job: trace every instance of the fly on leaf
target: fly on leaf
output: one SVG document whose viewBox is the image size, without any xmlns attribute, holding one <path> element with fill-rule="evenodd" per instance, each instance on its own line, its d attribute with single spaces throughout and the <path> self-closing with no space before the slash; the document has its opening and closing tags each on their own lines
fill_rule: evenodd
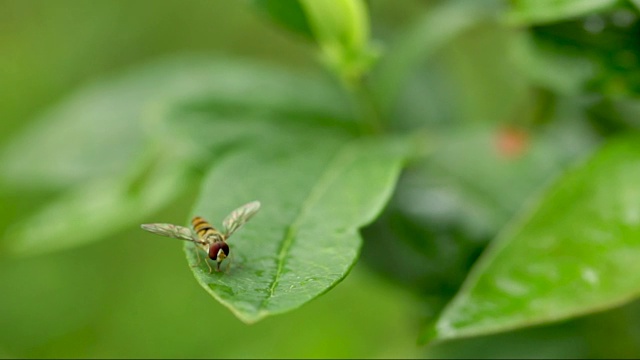
<svg viewBox="0 0 640 360">
<path fill-rule="evenodd" d="M 219 271 L 221 262 L 228 256 L 230 251 L 226 241 L 231 235 L 251 218 L 260 208 L 260 201 L 253 201 L 242 206 L 231 212 L 223 221 L 223 232 L 219 231 L 204 219 L 198 216 L 194 217 L 191 222 L 193 229 L 172 224 L 163 223 L 143 224 L 140 226 L 145 230 L 160 235 L 188 241 L 195 243 L 197 247 L 205 251 L 210 259 L 217 262 L 216 270 Z M 208 267 L 210 273 L 213 271 L 209 263 L 205 261 Z M 200 262 L 199 251 L 195 251 L 198 257 L 198 266 Z"/>
</svg>

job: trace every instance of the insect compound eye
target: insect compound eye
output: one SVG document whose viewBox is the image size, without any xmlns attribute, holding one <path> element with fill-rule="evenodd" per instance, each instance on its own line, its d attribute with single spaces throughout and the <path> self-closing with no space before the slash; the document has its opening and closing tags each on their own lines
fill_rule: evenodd
<svg viewBox="0 0 640 360">
<path fill-rule="evenodd" d="M 229 249 L 228 245 L 224 242 L 222 242 L 221 247 L 221 248 L 223 251 L 226 257 L 227 256 L 229 255 Z"/>
<path fill-rule="evenodd" d="M 209 247 L 209 251 L 208 254 L 209 258 L 213 260 L 217 260 L 217 256 L 219 251 L 221 247 L 221 243 L 215 243 Z"/>
</svg>

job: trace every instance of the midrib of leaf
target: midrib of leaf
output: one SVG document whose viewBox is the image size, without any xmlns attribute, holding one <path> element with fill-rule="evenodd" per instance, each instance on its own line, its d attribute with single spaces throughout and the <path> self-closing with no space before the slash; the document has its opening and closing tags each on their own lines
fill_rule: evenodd
<svg viewBox="0 0 640 360">
<path fill-rule="evenodd" d="M 273 280 L 269 288 L 269 292 L 266 298 L 262 302 L 261 306 L 263 310 L 274 295 L 285 265 L 290 250 L 295 240 L 295 237 L 302 222 L 307 218 L 307 214 L 315 203 L 319 200 L 321 196 L 339 175 L 344 167 L 353 161 L 355 157 L 353 151 L 345 151 L 345 147 L 342 147 L 330 162 L 328 166 L 317 182 L 310 191 L 309 194 L 303 202 L 297 215 L 290 225 L 288 226 L 280 246 L 277 259 L 277 269 Z"/>
</svg>

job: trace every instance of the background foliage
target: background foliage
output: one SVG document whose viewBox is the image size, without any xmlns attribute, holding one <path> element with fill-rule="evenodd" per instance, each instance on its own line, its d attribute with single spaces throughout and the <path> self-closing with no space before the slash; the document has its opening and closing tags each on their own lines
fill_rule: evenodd
<svg viewBox="0 0 640 360">
<path fill-rule="evenodd" d="M 640 257 L 640 141 L 638 130 L 640 71 L 638 1 L 570 0 L 325 1 L 223 1 L 59 0 L 55 2 L 0 0 L 0 204 L 0 287 L 0 357 L 640 357 L 638 261 Z M 141 222 L 170 222 L 185 225 L 192 214 L 204 215 L 217 225 L 232 208 L 255 198 L 263 203 L 263 210 L 232 238 L 233 258 L 226 274 L 212 274 L 185 265 L 179 241 L 152 237 L 138 228 Z M 188 243 L 184 248 L 190 265 L 196 261 Z"/>
</svg>

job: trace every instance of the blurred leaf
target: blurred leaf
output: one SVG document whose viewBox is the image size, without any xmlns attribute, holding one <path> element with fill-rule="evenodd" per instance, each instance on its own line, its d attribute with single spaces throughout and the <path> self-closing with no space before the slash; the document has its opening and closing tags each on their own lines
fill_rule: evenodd
<svg viewBox="0 0 640 360">
<path fill-rule="evenodd" d="M 403 82 L 407 79 L 416 66 L 421 63 L 454 38 L 478 23 L 486 20 L 496 13 L 496 6 L 490 6 L 495 2 L 487 1 L 446 1 L 435 7 L 423 16 L 415 23 L 408 27 L 386 51 L 373 71 L 373 77 L 374 87 L 378 100 L 385 108 L 390 106 Z"/>
<path fill-rule="evenodd" d="M 205 180 L 194 214 L 210 219 L 215 226 L 234 208 L 251 200 L 262 201 L 261 211 L 231 239 L 232 254 L 226 272 L 209 274 L 205 263 L 194 269 L 194 274 L 202 286 L 244 322 L 253 323 L 267 316 L 285 312 L 301 306 L 334 286 L 345 277 L 357 258 L 361 243 L 358 228 L 370 222 L 381 210 L 391 193 L 400 170 L 403 157 L 394 144 L 380 139 L 352 140 L 335 132 L 320 131 L 299 133 L 292 136 L 278 134 L 283 129 L 272 129 L 273 134 L 279 141 L 228 155 L 212 170 Z M 184 247 L 190 264 L 196 265 L 196 255 L 190 243 Z"/>
<path fill-rule="evenodd" d="M 197 165 L 196 144 L 189 143 L 188 138 L 175 133 L 169 121 L 183 108 L 206 106 L 215 109 L 217 118 L 230 119 L 219 123 L 217 129 L 230 127 L 233 134 L 221 138 L 219 131 L 208 138 L 206 144 L 216 143 L 219 147 L 244 137 L 247 130 L 239 114 L 250 114 L 254 118 L 263 119 L 272 113 L 298 120 L 305 118 L 347 118 L 349 113 L 348 106 L 332 85 L 321 80 L 242 61 L 216 60 L 206 57 L 178 57 L 139 67 L 113 80 L 101 83 L 82 90 L 25 131 L 6 148 L 2 158 L 0 176 L 15 187 L 68 187 L 58 200 L 35 211 L 34 216 L 26 215 L 7 237 L 8 245 L 15 253 L 32 254 L 70 247 L 97 240 L 160 209 L 181 194 L 188 182 L 190 167 Z M 33 223 L 50 224 L 45 233 L 33 227 Z"/>
<path fill-rule="evenodd" d="M 511 50 L 519 70 L 529 78 L 530 83 L 549 89 L 558 94 L 565 95 L 579 95 L 584 91 L 588 82 L 595 77 L 596 70 L 592 61 L 585 57 L 563 51 L 557 51 L 551 47 L 537 40 L 534 34 L 527 32 L 518 33 Z"/>
<path fill-rule="evenodd" d="M 306 18 L 303 8 L 298 0 L 283 1 L 279 0 L 251 0 L 251 3 L 257 8 L 269 15 L 274 20 L 281 25 L 296 33 L 300 34 L 308 38 L 313 38 L 312 31 Z"/>
<path fill-rule="evenodd" d="M 152 159 L 141 167 L 141 171 L 134 173 L 134 177 L 120 177 L 106 178 L 79 185 L 63 194 L 57 199 L 37 210 L 34 214 L 25 216 L 20 222 L 11 227 L 5 235 L 7 249 L 15 255 L 36 255 L 52 251 L 70 248 L 98 240 L 122 228 L 128 224 L 136 222 L 168 205 L 185 190 L 190 178 L 185 166 L 178 161 L 174 161 L 168 156 Z"/>
<path fill-rule="evenodd" d="M 559 70 L 566 70 L 568 74 L 576 75 L 581 82 L 587 80 L 582 87 L 582 92 L 594 92 L 611 96 L 635 96 L 640 89 L 640 19 L 635 8 L 623 5 L 613 8 L 609 11 L 573 20 L 542 26 L 534 27 L 531 32 L 534 36 L 536 52 L 540 53 L 537 57 L 564 59 L 566 66 Z M 537 70 L 538 74 L 544 71 L 546 68 Z M 553 65 L 548 62 L 540 65 Z M 571 71 L 572 63 L 576 69 Z M 554 71 L 548 78 L 559 71 Z M 567 79 L 566 74 L 560 79 Z M 585 79 L 584 75 L 591 75 Z"/>
<path fill-rule="evenodd" d="M 165 117 L 176 108 L 187 103 L 204 102 L 214 103 L 216 108 L 230 112 L 242 112 L 323 114 L 328 117 L 344 118 L 349 112 L 345 99 L 335 87 L 321 79 L 241 60 L 220 59 L 204 56 L 181 56 L 162 60 L 134 68 L 117 77 L 84 88 L 31 124 L 22 134 L 7 145 L 0 156 L 0 178 L 14 186 L 65 187 L 86 180 L 112 176 L 130 171 L 131 161 L 144 151 L 147 136 L 155 136 Z"/>
<path fill-rule="evenodd" d="M 494 236 L 526 200 L 557 175 L 569 164 L 585 155 L 593 146 L 594 140 L 584 125 L 576 121 L 568 121 L 563 123 L 559 122 L 535 132 L 507 126 L 477 126 L 443 132 L 440 136 L 440 146 L 428 157 L 406 170 L 394 202 L 413 218 L 426 220 L 432 224 L 456 224 L 473 238 L 480 239 Z"/>
<path fill-rule="evenodd" d="M 503 232 L 477 263 L 461 290 L 445 310 L 429 336 L 439 339 L 455 338 L 496 332 L 573 317 L 620 305 L 637 297 L 640 271 L 638 259 L 640 252 L 637 240 L 640 236 L 640 193 L 637 188 L 640 178 L 640 149 L 637 145 L 640 139 L 636 136 L 615 140 L 606 145 L 584 165 L 568 173 L 548 191 L 538 204 L 526 211 Z"/>
<path fill-rule="evenodd" d="M 596 12 L 614 5 L 619 0 L 511 0 L 511 9 L 508 15 L 508 20 L 514 24 L 521 25 L 527 25 L 558 21 L 563 19 L 576 17 L 591 13 Z"/>
<path fill-rule="evenodd" d="M 362 258 L 370 264 L 373 270 L 429 298 L 432 303 L 429 311 L 434 317 L 458 290 L 481 251 L 519 209 L 546 184 L 570 164 L 583 157 L 594 145 L 582 122 L 555 123 L 537 131 L 484 125 L 440 132 L 440 137 L 432 136 L 433 142 L 440 138 L 440 143 L 428 156 L 409 165 L 400 179 L 393 198 L 383 214 L 372 224 L 363 230 L 365 242 Z M 378 266 L 381 258 L 385 259 L 386 266 Z M 389 242 L 393 244 L 393 251 L 388 251 Z"/>
<path fill-rule="evenodd" d="M 470 338 L 453 339 L 449 341 L 432 344 L 427 348 L 427 358 L 442 359 L 545 359 L 592 358 L 589 349 L 589 339 L 582 333 L 579 322 L 572 322 L 522 329 L 513 331 Z"/>
<path fill-rule="evenodd" d="M 324 59 L 327 63 L 341 78 L 349 83 L 358 79 L 368 71 L 377 55 L 370 43 L 369 34 L 369 16 L 367 6 L 364 0 L 300 0 L 315 38 L 321 48 Z"/>
</svg>

